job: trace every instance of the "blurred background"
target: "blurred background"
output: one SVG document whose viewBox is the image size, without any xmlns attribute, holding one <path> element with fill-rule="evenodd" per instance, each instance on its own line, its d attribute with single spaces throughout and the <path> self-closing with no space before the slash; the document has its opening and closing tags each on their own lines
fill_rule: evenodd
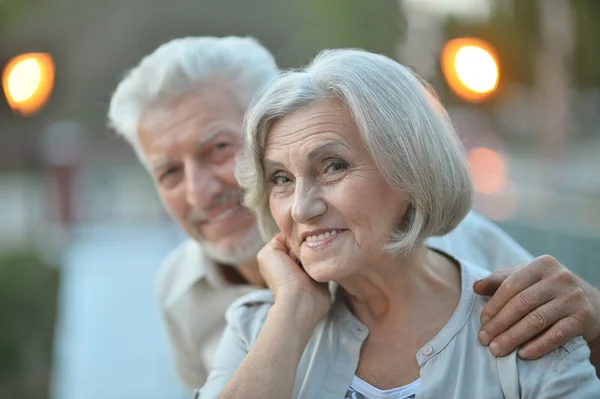
<svg viewBox="0 0 600 399">
<path fill-rule="evenodd" d="M 408 65 L 432 83 L 441 96 L 468 151 L 477 193 L 475 209 L 501 226 L 536 256 L 548 252 L 596 286 L 600 286 L 600 33 L 600 2 L 596 0 L 374 0 L 180 0 L 162 1 L 140 0 L 0 0 L 0 68 L 4 68 L 0 113 L 0 399 L 187 398 L 173 373 L 154 295 L 154 277 L 161 260 L 183 237 L 163 210 L 149 178 L 126 143 L 106 128 L 105 116 L 110 95 L 128 68 L 165 41 L 188 35 L 254 35 L 274 53 L 281 68 L 303 65 L 322 48 L 358 47 L 386 54 Z"/>
</svg>

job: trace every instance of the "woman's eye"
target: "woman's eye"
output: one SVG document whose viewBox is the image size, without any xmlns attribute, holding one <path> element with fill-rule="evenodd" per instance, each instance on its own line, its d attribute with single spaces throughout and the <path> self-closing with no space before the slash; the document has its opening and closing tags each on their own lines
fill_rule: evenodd
<svg viewBox="0 0 600 399">
<path fill-rule="evenodd" d="M 325 172 L 338 172 L 346 169 L 347 168 L 347 164 L 345 162 L 341 161 L 335 161 L 331 162 L 326 165 Z"/>
<path fill-rule="evenodd" d="M 287 178 L 283 176 L 274 176 L 271 180 L 272 183 L 276 185 L 281 185 L 289 182 L 291 181 Z"/>
</svg>

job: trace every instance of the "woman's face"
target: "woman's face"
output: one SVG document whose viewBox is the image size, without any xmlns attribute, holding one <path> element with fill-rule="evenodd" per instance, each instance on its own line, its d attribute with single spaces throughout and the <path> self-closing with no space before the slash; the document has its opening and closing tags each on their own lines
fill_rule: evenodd
<svg viewBox="0 0 600 399">
<path fill-rule="evenodd" d="M 391 233 L 399 224 L 407 208 L 407 202 L 402 194 L 392 189 L 377 168 L 367 150 L 348 110 L 342 102 L 332 99 L 317 102 L 308 107 L 275 122 L 268 133 L 265 151 L 264 166 L 269 186 L 269 202 L 271 212 L 280 230 L 288 239 L 288 244 L 293 253 L 299 258 L 308 274 L 316 281 L 323 282 L 342 279 L 357 272 L 362 265 L 378 261 L 383 256 L 382 248 Z"/>
</svg>

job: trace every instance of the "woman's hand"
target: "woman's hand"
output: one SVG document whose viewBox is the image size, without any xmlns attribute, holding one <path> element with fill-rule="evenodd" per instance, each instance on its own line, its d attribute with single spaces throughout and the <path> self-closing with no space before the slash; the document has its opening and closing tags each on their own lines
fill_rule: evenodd
<svg viewBox="0 0 600 399">
<path fill-rule="evenodd" d="M 289 254 L 289 249 L 284 236 L 280 233 L 262 248 L 257 257 L 260 271 L 276 299 L 276 304 L 282 304 L 291 305 L 305 316 L 309 317 L 316 323 L 326 315 L 331 307 L 331 300 L 327 285 L 314 282 L 299 264 L 295 262 Z"/>
</svg>

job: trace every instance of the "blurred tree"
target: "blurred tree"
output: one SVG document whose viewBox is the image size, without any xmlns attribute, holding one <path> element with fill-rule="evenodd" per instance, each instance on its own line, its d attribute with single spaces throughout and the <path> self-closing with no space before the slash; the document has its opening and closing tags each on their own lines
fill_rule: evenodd
<svg viewBox="0 0 600 399">
<path fill-rule="evenodd" d="M 46 2 L 43 0 L 2 0 L 0 3 L 0 33 L 7 27 L 8 27 L 14 18 L 18 17 L 21 13 L 39 5 Z"/>
<path fill-rule="evenodd" d="M 393 57 L 395 56 L 396 47 L 403 37 L 405 30 L 405 17 L 398 0 L 381 0 L 368 2 L 363 0 L 308 0 L 296 3 L 298 16 L 303 19 L 305 28 L 301 32 L 294 45 L 303 47 L 303 54 L 310 54 L 310 58 L 297 61 L 297 65 L 302 65 L 309 61 L 319 50 L 327 48 L 359 48 Z"/>
<path fill-rule="evenodd" d="M 58 274 L 57 269 L 49 267 L 31 253 L 17 253 L 0 255 L 0 397 L 15 399 L 44 399 L 48 397 L 48 392 L 58 287 Z"/>
<path fill-rule="evenodd" d="M 573 6 L 575 38 L 574 67 L 574 82 L 580 87 L 586 87 L 591 86 L 600 87 L 600 25 L 599 21 L 600 17 L 600 2 L 596 0 L 579 0 L 577 1 L 572 1 Z"/>
<path fill-rule="evenodd" d="M 496 47 L 501 63 L 501 84 L 509 82 L 533 85 L 533 64 L 536 50 L 539 46 L 539 25 L 537 5 L 536 1 L 501 0 L 496 1 L 490 19 L 486 21 L 476 20 L 467 20 L 456 17 L 451 17 L 447 19 L 445 28 L 448 38 L 474 36 L 488 41 Z M 572 72 L 573 83 L 578 87 L 600 86 L 600 41 L 596 38 L 600 37 L 600 25 L 597 21 L 600 17 L 600 3 L 596 0 L 580 0 L 569 2 L 573 8 L 575 49 L 573 57 Z"/>
</svg>

